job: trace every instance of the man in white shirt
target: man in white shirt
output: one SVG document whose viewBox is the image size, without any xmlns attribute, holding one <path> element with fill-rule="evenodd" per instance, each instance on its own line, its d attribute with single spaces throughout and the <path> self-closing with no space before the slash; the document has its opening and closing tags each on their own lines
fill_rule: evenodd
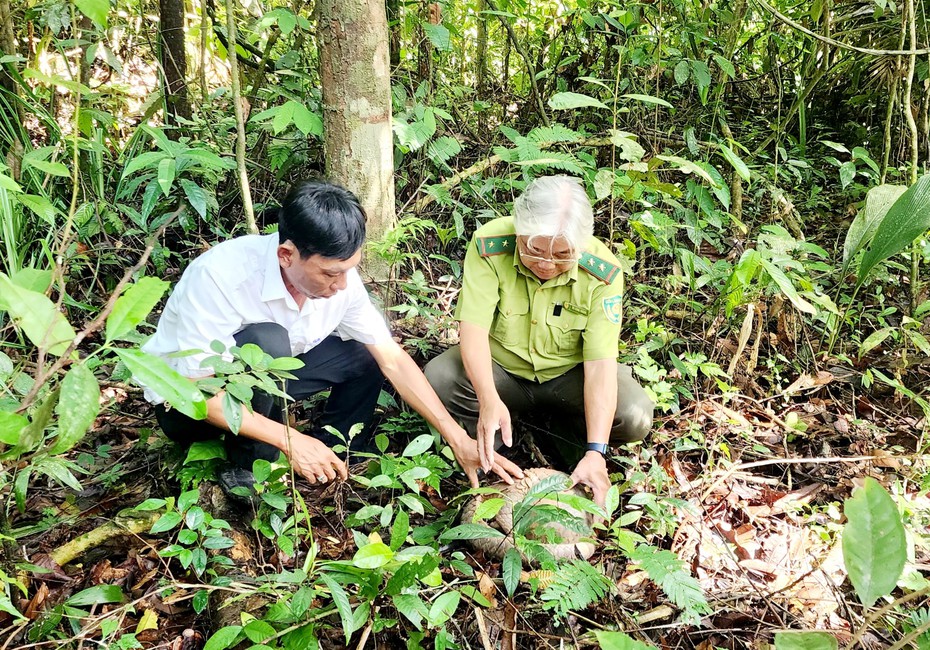
<svg viewBox="0 0 930 650">
<path fill-rule="evenodd" d="M 249 235 L 218 244 L 190 264 L 167 303 L 155 333 L 142 350 L 161 357 L 185 377 L 198 378 L 213 374 L 200 363 L 212 354 L 209 344 L 216 339 L 227 347 L 255 343 L 273 357 L 293 356 L 305 362 L 285 388 L 291 397 L 299 400 L 326 389 L 332 389 L 319 426 L 305 436 L 283 425 L 283 408 L 275 397 L 256 391 L 249 410 L 244 408 L 238 437 L 230 434 L 222 408 L 222 393 L 209 398 L 206 421 L 193 420 L 175 410 L 153 391 L 146 390 L 146 399 L 156 404 L 156 415 L 167 436 L 183 444 L 225 435 L 228 458 L 236 469 L 220 479 L 228 486 L 251 485 L 249 471 L 255 458 L 274 460 L 280 451 L 286 453 L 294 469 L 312 483 L 322 484 L 348 475 L 344 461 L 329 448 L 335 439 L 321 428 L 328 424 L 344 434 L 357 422 L 365 426 L 352 445 L 362 449 L 370 442 L 373 411 L 385 376 L 401 397 L 441 433 L 474 487 L 478 485 L 477 470 L 481 467 L 476 442 L 452 419 L 417 365 L 392 338 L 381 313 L 373 306 L 357 272 L 365 231 L 365 214 L 353 193 L 329 183 L 304 181 L 292 186 L 279 211 L 279 233 L 265 236 Z M 499 455 L 492 470 L 508 482 L 523 475 L 518 467 Z M 190 349 L 204 352 L 176 357 L 170 355 Z"/>
</svg>

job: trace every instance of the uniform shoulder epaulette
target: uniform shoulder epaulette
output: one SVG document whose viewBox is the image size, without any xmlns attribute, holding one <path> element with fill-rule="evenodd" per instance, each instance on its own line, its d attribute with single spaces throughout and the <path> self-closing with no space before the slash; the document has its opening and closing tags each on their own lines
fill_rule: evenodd
<svg viewBox="0 0 930 650">
<path fill-rule="evenodd" d="M 502 236 L 495 236 L 481 237 L 477 238 L 477 244 L 479 252 L 482 257 L 486 257 L 515 251 L 516 245 L 516 235 L 504 235 Z"/>
<path fill-rule="evenodd" d="M 580 267 L 595 277 L 607 284 L 610 284 L 620 272 L 620 268 L 616 265 L 589 253 L 585 252 L 581 256 L 579 260 Z"/>
</svg>

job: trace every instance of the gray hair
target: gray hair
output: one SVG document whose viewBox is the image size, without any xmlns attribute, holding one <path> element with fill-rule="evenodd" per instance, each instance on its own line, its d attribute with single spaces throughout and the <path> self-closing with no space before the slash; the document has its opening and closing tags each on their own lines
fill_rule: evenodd
<svg viewBox="0 0 930 650">
<path fill-rule="evenodd" d="M 532 182 L 514 204 L 514 224 L 516 235 L 530 238 L 542 236 L 547 237 L 564 237 L 568 242 L 576 254 L 581 254 L 593 233 L 594 222 L 592 206 L 579 179 L 563 175 L 539 177 Z"/>
</svg>

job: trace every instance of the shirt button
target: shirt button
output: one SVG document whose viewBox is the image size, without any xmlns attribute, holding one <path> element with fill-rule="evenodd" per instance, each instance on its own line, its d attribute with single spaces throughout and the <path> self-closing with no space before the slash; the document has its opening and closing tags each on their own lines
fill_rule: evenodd
<svg viewBox="0 0 930 650">
<path fill-rule="evenodd" d="M 534 319 L 534 320 L 531 321 L 531 324 L 536 325 L 538 321 Z"/>
</svg>

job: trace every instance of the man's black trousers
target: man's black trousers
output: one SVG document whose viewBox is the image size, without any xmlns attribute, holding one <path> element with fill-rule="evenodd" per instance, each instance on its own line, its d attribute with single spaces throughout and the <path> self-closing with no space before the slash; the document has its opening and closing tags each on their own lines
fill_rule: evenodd
<svg viewBox="0 0 930 650">
<path fill-rule="evenodd" d="M 371 441 L 373 415 L 384 378 L 376 362 L 364 345 L 354 340 L 345 341 L 336 336 L 330 336 L 308 352 L 298 356 L 305 366 L 292 372 L 298 379 L 287 381 L 286 392 L 295 400 L 302 400 L 327 389 L 331 390 L 319 423 L 307 433 L 331 447 L 339 441 L 336 437 L 324 430 L 323 426 L 331 426 L 347 437 L 351 426 L 362 423 L 364 428 L 352 441 L 352 450 L 368 449 Z M 156 408 L 156 417 L 162 429 L 169 438 L 183 445 L 189 445 L 194 442 L 224 437 L 228 461 L 237 466 L 250 469 L 254 460 L 261 459 L 272 461 L 278 458 L 279 450 L 271 445 L 233 434 L 202 420 L 195 420 L 174 409 L 159 404 Z M 234 336 L 237 346 L 253 343 L 274 358 L 292 355 L 287 329 L 275 323 L 259 323 L 248 326 Z M 284 423 L 284 410 L 280 398 L 255 390 L 251 405 L 254 412 L 280 423 Z"/>
</svg>

